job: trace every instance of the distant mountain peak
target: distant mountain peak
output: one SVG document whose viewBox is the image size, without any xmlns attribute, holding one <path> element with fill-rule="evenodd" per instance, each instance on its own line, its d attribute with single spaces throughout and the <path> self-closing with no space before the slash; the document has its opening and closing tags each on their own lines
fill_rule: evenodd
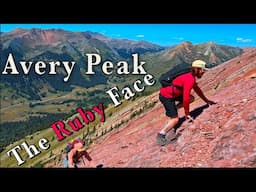
<svg viewBox="0 0 256 192">
<path fill-rule="evenodd" d="M 13 35 L 17 35 L 27 32 L 28 30 L 21 28 L 17 28 L 15 29 L 10 32 L 9 33 Z"/>
<path fill-rule="evenodd" d="M 186 46 L 184 47 L 190 46 L 193 44 L 189 41 L 185 41 L 181 43 L 180 46 Z"/>
<path fill-rule="evenodd" d="M 210 42 L 207 42 L 200 44 L 201 46 L 210 47 L 215 47 L 219 45 L 217 43 L 213 41 L 208 41 Z"/>
<path fill-rule="evenodd" d="M 17 28 L 12 31 L 13 32 L 18 33 L 28 31 L 25 29 L 21 28 Z"/>
<path fill-rule="evenodd" d="M 213 41 L 210 41 L 206 44 L 212 45 L 216 45 L 217 43 Z"/>
<path fill-rule="evenodd" d="M 193 46 L 193 44 L 192 43 L 188 41 L 185 41 L 180 44 L 176 46 L 176 50 L 190 50 Z"/>
</svg>

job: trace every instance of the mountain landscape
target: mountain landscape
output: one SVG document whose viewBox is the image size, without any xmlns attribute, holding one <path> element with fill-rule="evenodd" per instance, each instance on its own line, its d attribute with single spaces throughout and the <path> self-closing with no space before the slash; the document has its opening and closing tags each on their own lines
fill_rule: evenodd
<svg viewBox="0 0 256 192">
<path fill-rule="evenodd" d="M 230 59 L 242 53 L 242 49 L 238 48 L 220 45 L 212 42 L 197 45 L 193 45 L 189 42 L 185 42 L 179 45 L 167 49 L 163 47 L 142 41 L 133 41 L 125 39 L 112 39 L 97 33 L 87 32 L 71 32 L 58 29 L 47 30 L 35 29 L 28 30 L 22 29 L 17 29 L 7 33 L 1 34 L 1 71 L 3 71 L 9 52 L 14 55 L 16 63 L 20 61 L 75 61 L 79 67 L 75 67 L 73 73 L 68 82 L 63 82 L 64 71 L 60 71 L 55 75 L 44 75 L 44 79 L 33 71 L 28 75 L 19 74 L 14 76 L 2 75 L 1 81 L 3 86 L 16 90 L 16 94 L 11 96 L 17 99 L 21 97 L 31 100 L 37 100 L 41 99 L 50 93 L 56 91 L 71 91 L 75 85 L 85 88 L 93 87 L 99 84 L 107 84 L 107 82 L 120 83 L 126 81 L 113 75 L 109 77 L 103 74 L 98 67 L 95 75 L 85 75 L 84 71 L 87 65 L 87 61 L 85 57 L 85 53 L 99 53 L 102 59 L 102 62 L 107 60 L 115 62 L 122 60 L 130 61 L 132 53 L 137 53 L 141 55 L 141 58 L 147 62 L 146 69 L 157 78 L 162 71 L 166 71 L 166 68 L 185 63 L 190 63 L 196 58 L 201 58 L 205 60 L 213 66 Z M 17 69 L 21 71 L 19 64 Z"/>
<path fill-rule="evenodd" d="M 66 117 L 72 114 L 77 107 L 82 106 L 86 107 L 92 105 L 97 101 L 100 100 L 106 104 L 110 103 L 108 97 L 104 92 L 110 87 L 111 82 L 116 83 L 121 83 L 125 81 L 116 76 L 109 77 L 103 74 L 99 66 L 96 70 L 96 74 L 92 75 L 85 75 L 85 70 L 87 63 L 85 53 L 95 53 L 100 54 L 102 61 L 110 60 L 114 62 L 131 59 L 131 53 L 136 52 L 139 54 L 146 52 L 155 52 L 163 50 L 163 47 L 145 42 L 140 42 L 125 40 L 116 40 L 108 38 L 100 34 L 89 32 L 81 32 L 77 33 L 66 31 L 59 29 L 46 30 L 36 29 L 27 30 L 23 29 L 17 29 L 7 33 L 1 33 L 1 64 L 0 69 L 3 71 L 8 56 L 11 52 L 16 63 L 20 61 L 45 61 L 75 61 L 76 65 L 68 82 L 64 82 L 63 77 L 67 74 L 62 70 L 57 68 L 57 75 L 48 75 L 49 68 L 44 76 L 37 75 L 33 66 L 29 75 L 25 75 L 21 73 L 17 75 L 1 75 L 1 127 L 3 133 L 0 138 L 1 143 L 0 150 L 8 143 L 8 144 L 26 135 L 45 128 L 55 119 Z M 17 64 L 17 70 L 22 71 L 21 66 Z M 130 55 L 128 59 L 126 55 Z"/>
<path fill-rule="evenodd" d="M 70 118 L 78 107 L 89 108 L 101 101 L 106 107 L 107 121 L 102 125 L 93 124 L 80 133 L 74 134 L 71 138 L 80 137 L 86 140 L 88 148 L 94 159 L 108 167 L 178 167 L 245 166 L 254 166 L 254 163 L 229 163 L 230 159 L 235 158 L 240 160 L 247 157 L 253 159 L 255 150 L 252 146 L 255 141 L 255 125 L 255 107 L 252 102 L 255 95 L 255 49 L 243 49 L 209 42 L 195 45 L 187 41 L 175 46 L 167 48 L 143 41 L 133 41 L 126 39 L 112 39 L 98 33 L 90 32 L 71 32 L 58 29 L 45 30 L 37 29 L 17 29 L 10 32 L 1 34 L 1 70 L 2 72 L 9 53 L 14 54 L 15 62 L 24 61 L 76 61 L 77 66 L 73 72 L 68 82 L 63 82 L 63 78 L 66 74 L 62 69 L 57 70 L 57 74 L 53 76 L 49 75 L 39 76 L 33 71 L 28 75 L 1 75 L 1 124 L 0 133 L 1 161 L 6 161 L 6 151 L 25 140 L 33 142 L 45 136 L 51 143 L 52 149 L 50 154 L 46 151 L 25 166 L 48 167 L 61 167 L 61 157 L 66 142 L 57 142 L 53 132 L 49 127 L 51 123 L 57 120 Z M 181 67 L 189 64 L 194 60 L 199 58 L 205 60 L 212 69 L 199 81 L 202 89 L 219 104 L 209 107 L 204 105 L 198 98 L 191 104 L 196 119 L 193 125 L 186 122 L 181 118 L 181 126 L 176 130 L 182 133 L 174 142 L 164 147 L 157 146 L 155 139 L 156 134 L 161 128 L 163 115 L 163 110 L 158 100 L 158 90 L 160 86 L 157 80 L 161 74 L 175 66 Z M 115 73 L 108 76 L 103 74 L 99 65 L 95 75 L 85 75 L 87 65 L 85 53 L 96 53 L 101 55 L 103 61 L 109 60 L 114 62 L 125 61 L 130 65 L 133 53 L 138 53 L 141 61 L 146 61 L 145 68 L 148 73 L 153 75 L 157 83 L 153 86 L 149 87 L 141 94 L 128 101 L 124 101 L 120 107 L 115 108 L 105 91 L 115 86 L 121 87 L 129 85 L 142 76 L 138 75 L 119 75 Z M 239 133 L 233 131 L 241 125 L 243 135 L 251 135 L 247 146 L 237 146 L 236 141 L 228 141 Z M 205 156 L 201 156 L 205 162 L 199 162 L 200 154 L 196 153 L 202 145 L 206 144 L 201 150 Z M 1 165 L 6 167 L 15 166 L 14 159 Z M 240 124 L 233 124 L 228 121 L 228 117 L 239 120 Z M 221 145 L 224 140 L 231 143 L 226 148 Z M 237 157 L 237 151 L 249 154 Z M 227 157 L 224 155 L 231 153 L 224 150 L 236 151 Z M 232 134 L 232 138 L 225 139 L 227 133 Z M 213 151 L 216 151 L 211 163 L 205 163 L 211 160 Z M 226 162 L 214 165 L 214 161 L 222 162 Z M 194 152 L 197 156 L 190 158 Z M 247 106 L 248 113 L 244 111 Z M 183 108 L 179 112 L 183 114 Z M 222 154 L 226 157 L 218 157 Z"/>
<path fill-rule="evenodd" d="M 15 57 L 16 62 L 25 60 L 32 61 L 75 61 L 79 67 L 75 68 L 71 78 L 67 83 L 62 82 L 64 74 L 61 72 L 56 76 L 48 75 L 43 79 L 39 76 L 33 73 L 26 77 L 21 74 L 14 77 L 3 76 L 1 81 L 6 82 L 23 94 L 27 95 L 29 99 L 40 99 L 42 96 L 40 90 L 43 87 L 48 85 L 49 90 L 51 88 L 62 91 L 71 91 L 71 85 L 78 85 L 86 88 L 94 86 L 99 84 L 106 83 L 108 78 L 99 72 L 92 76 L 85 77 L 83 72 L 87 65 L 85 57 L 85 53 L 100 53 L 102 60 L 118 61 L 122 59 L 126 59 L 131 57 L 131 53 L 135 52 L 139 53 L 150 52 L 156 52 L 164 49 L 163 47 L 144 42 L 138 42 L 126 40 L 113 40 L 96 33 L 86 32 L 75 33 L 57 29 L 52 30 L 30 29 L 32 30 L 17 29 L 11 32 L 2 34 L 1 37 L 2 48 L 1 55 L 1 71 L 3 71 L 4 64 L 9 53 L 12 53 Z"/>
<path fill-rule="evenodd" d="M 88 150 L 95 162 L 104 164 L 105 167 L 147 168 L 164 167 L 210 167 L 221 168 L 236 167 L 245 168 L 256 167 L 256 105 L 255 101 L 256 95 L 256 49 L 247 49 L 242 55 L 221 64 L 207 72 L 198 82 L 208 97 L 217 102 L 217 105 L 207 106 L 197 97 L 191 105 L 191 114 L 195 119 L 194 123 L 190 123 L 184 120 L 183 108 L 179 109 L 180 117 L 180 123 L 176 130 L 177 134 L 177 138 L 165 146 L 159 146 L 156 142 L 156 136 L 158 132 L 164 124 L 164 110 L 161 104 L 158 100 L 158 92 L 139 100 L 129 107 L 117 114 L 118 119 L 129 119 L 131 114 L 137 111 L 146 104 L 152 103 L 156 104 L 147 111 L 140 114 L 134 119 L 96 140 L 90 145 Z M 48 164 L 49 167 L 61 166 L 57 161 Z M 116 120 L 108 121 L 108 126 Z M 85 167 L 81 162 L 80 167 Z M 167 137 L 171 137 L 171 132 Z"/>
</svg>

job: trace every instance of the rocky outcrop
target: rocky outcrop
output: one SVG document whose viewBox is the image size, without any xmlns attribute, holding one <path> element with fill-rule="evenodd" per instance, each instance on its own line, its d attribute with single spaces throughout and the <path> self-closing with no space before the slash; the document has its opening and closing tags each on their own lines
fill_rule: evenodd
<svg viewBox="0 0 256 192">
<path fill-rule="evenodd" d="M 217 105 L 207 106 L 197 96 L 195 100 L 191 105 L 191 113 L 195 118 L 194 124 L 184 121 L 184 117 L 183 108 L 179 109 L 180 118 L 180 125 L 177 129 L 177 139 L 165 146 L 159 146 L 156 142 L 156 135 L 165 123 L 165 117 L 163 107 L 159 102 L 152 108 L 145 113 L 138 116 L 130 121 L 125 125 L 112 131 L 94 142 L 89 148 L 89 152 L 96 163 L 103 163 L 105 167 L 223 167 L 256 167 L 256 83 L 255 79 L 256 67 L 256 49 L 249 49 L 241 56 L 235 58 L 212 69 L 206 73 L 202 79 L 200 79 L 199 84 L 209 98 L 217 102 Z M 150 101 L 158 101 L 158 91 L 147 98 Z"/>
</svg>

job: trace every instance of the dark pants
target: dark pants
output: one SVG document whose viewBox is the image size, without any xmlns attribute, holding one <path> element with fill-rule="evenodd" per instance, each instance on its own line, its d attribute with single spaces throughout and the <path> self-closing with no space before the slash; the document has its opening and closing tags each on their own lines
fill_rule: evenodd
<svg viewBox="0 0 256 192">
<path fill-rule="evenodd" d="M 173 118 L 179 117 L 178 116 L 177 108 L 175 103 L 176 99 L 171 98 L 171 99 L 163 97 L 162 95 L 159 95 L 159 99 L 163 105 L 164 107 L 166 112 L 166 116 Z M 177 100 L 179 100 L 178 98 Z"/>
</svg>

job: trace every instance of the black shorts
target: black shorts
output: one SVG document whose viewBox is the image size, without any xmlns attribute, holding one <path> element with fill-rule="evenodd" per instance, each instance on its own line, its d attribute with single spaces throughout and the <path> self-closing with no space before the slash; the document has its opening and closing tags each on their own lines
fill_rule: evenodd
<svg viewBox="0 0 256 192">
<path fill-rule="evenodd" d="M 159 95 L 159 99 L 163 105 L 165 109 L 166 113 L 166 116 L 173 118 L 177 117 L 178 115 L 177 108 L 175 102 L 176 99 L 172 99 L 166 98 L 161 95 Z"/>
</svg>

